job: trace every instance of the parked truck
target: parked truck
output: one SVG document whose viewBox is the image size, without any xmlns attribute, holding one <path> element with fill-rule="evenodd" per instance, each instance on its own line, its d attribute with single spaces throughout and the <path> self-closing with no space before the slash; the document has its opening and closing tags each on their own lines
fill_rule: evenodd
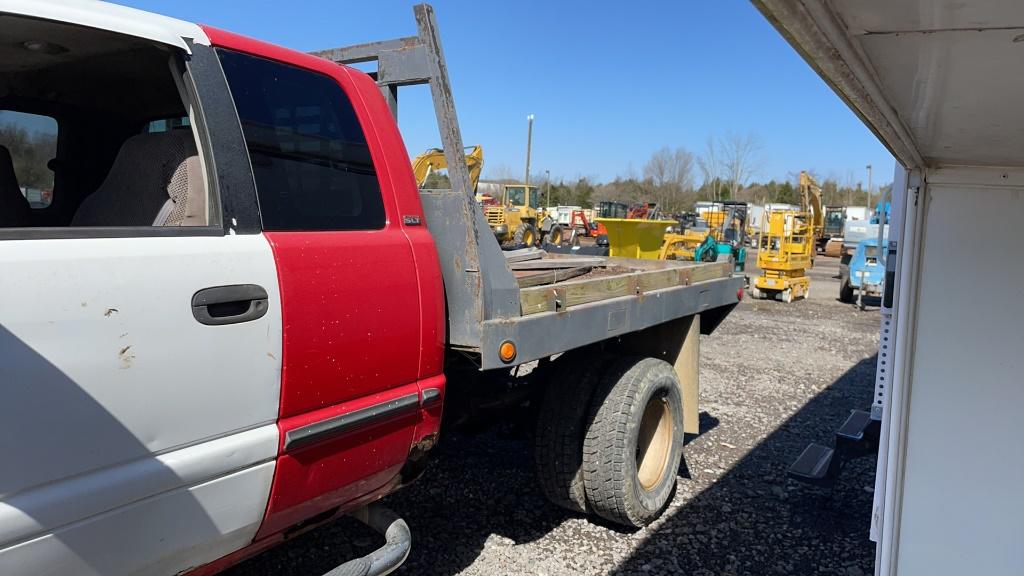
<svg viewBox="0 0 1024 576">
<path fill-rule="evenodd" d="M 528 287 L 512 271 L 474 198 L 433 10 L 416 6 L 416 36 L 306 54 L 215 29 L 99 2 L 2 0 L 0 4 L 0 107 L 57 123 L 58 140 L 52 205 L 39 209 L 27 205 L 8 154 L 0 154 L 0 364 L 5 370 L 0 416 L 0 575 L 210 574 L 347 513 L 385 534 L 385 546 L 331 573 L 385 574 L 399 565 L 411 549 L 410 527 L 376 501 L 422 475 L 446 420 L 481 404 L 510 406 L 535 397 L 537 478 L 543 492 L 556 504 L 634 528 L 655 519 L 675 489 L 685 433 L 698 433 L 698 335 L 711 333 L 742 297 L 742 283 L 726 264 L 591 259 L 596 272 L 565 281 L 557 273 Z M 418 190 L 395 118 L 399 86 L 429 84 L 452 189 Z M 340 64 L 377 62 L 375 77 Z"/>
</svg>

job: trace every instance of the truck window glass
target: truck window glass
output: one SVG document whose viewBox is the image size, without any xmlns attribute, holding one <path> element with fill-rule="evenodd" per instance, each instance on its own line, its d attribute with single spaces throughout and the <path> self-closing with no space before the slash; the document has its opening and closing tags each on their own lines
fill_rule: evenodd
<svg viewBox="0 0 1024 576">
<path fill-rule="evenodd" d="M 8 40 L 0 58 L 0 223 L 0 228 L 81 228 L 83 237 L 94 234 L 86 228 L 124 228 L 102 234 L 127 237 L 152 234 L 135 228 L 205 226 L 209 220 L 208 186 L 200 158 L 200 147 L 190 124 L 179 121 L 189 115 L 180 79 L 185 72 L 183 53 L 164 45 L 128 35 L 70 24 L 0 13 L 0 28 Z M 4 238 L 49 237 L 44 231 L 4 233 Z M 159 132 L 145 129 L 155 119 L 178 119 Z M 67 231 L 57 231 L 58 236 L 68 237 Z"/>
<path fill-rule="evenodd" d="M 154 120 L 147 123 L 143 131 L 146 133 L 157 133 L 166 132 L 172 130 L 184 128 L 190 126 L 190 119 L 185 115 L 184 117 L 178 117 Z"/>
<path fill-rule="evenodd" d="M 54 175 L 47 164 L 56 157 L 58 124 L 52 117 L 7 110 L 0 110 L 0 146 L 4 146 L 11 159 L 14 173 L 20 190 L 33 209 L 45 208 L 52 202 Z"/>
<path fill-rule="evenodd" d="M 283 231 L 362 230 L 383 228 L 385 213 L 378 180 L 364 134 L 349 100 L 337 82 L 327 76 L 268 60 L 226 50 L 219 50 L 220 59 L 239 114 L 253 169 L 264 230 Z"/>
</svg>

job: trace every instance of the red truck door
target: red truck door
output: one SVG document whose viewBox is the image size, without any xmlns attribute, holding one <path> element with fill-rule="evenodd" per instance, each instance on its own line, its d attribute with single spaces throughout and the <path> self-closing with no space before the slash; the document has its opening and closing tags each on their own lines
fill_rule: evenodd
<svg viewBox="0 0 1024 576">
<path fill-rule="evenodd" d="M 284 330 L 280 413 L 281 449 L 267 513 L 259 537 L 273 534 L 312 516 L 392 489 L 414 443 L 416 427 L 425 419 L 424 405 L 442 393 L 439 380 L 421 381 L 422 323 L 421 290 L 413 246 L 403 229 L 391 178 L 387 177 L 387 156 L 372 130 L 364 104 L 346 70 L 323 60 L 209 29 L 231 89 L 249 151 L 265 234 L 271 244 L 278 269 Z"/>
</svg>

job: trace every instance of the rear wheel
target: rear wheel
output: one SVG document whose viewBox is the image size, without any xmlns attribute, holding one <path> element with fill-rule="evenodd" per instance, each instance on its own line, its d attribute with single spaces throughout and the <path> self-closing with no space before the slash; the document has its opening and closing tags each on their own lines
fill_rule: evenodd
<svg viewBox="0 0 1024 576">
<path fill-rule="evenodd" d="M 547 235 L 547 240 L 548 242 L 557 246 L 562 244 L 564 235 L 564 230 L 561 225 L 556 224 L 552 226 Z"/>
<path fill-rule="evenodd" d="M 582 466 L 585 420 L 592 395 L 605 362 L 593 359 L 599 355 L 592 349 L 571 352 L 556 361 L 556 365 L 546 388 L 539 412 L 534 440 L 534 460 L 538 481 L 543 494 L 554 504 L 576 512 L 587 512 Z"/>
<path fill-rule="evenodd" d="M 536 228 L 530 224 L 524 223 L 518 226 L 513 237 L 513 242 L 518 245 L 523 243 L 527 246 L 535 246 L 538 236 Z"/>
<path fill-rule="evenodd" d="M 583 442 L 583 475 L 588 505 L 597 514 L 610 521 L 630 527 L 640 527 L 649 523 L 659 515 L 674 491 L 683 448 L 682 405 L 679 384 L 672 366 L 661 359 L 629 357 L 621 359 L 608 370 L 592 401 L 586 435 Z"/>
<path fill-rule="evenodd" d="M 846 280 L 841 284 L 839 294 L 839 300 L 844 303 L 848 304 L 853 302 L 854 296 L 854 291 L 848 280 Z"/>
<path fill-rule="evenodd" d="M 783 302 L 788 303 L 792 303 L 794 299 L 793 296 L 793 292 L 791 288 L 787 288 L 781 292 Z"/>
</svg>

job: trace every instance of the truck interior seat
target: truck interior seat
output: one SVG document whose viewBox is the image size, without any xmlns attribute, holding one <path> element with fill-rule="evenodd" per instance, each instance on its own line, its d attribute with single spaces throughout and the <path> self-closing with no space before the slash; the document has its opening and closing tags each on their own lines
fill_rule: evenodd
<svg viewBox="0 0 1024 576">
<path fill-rule="evenodd" d="M 20 189 L 14 169 L 11 155 L 7 147 L 0 145 L 0 227 L 22 227 L 30 225 L 31 215 L 31 207 Z"/>
<path fill-rule="evenodd" d="M 71 222 L 71 226 L 187 226 L 206 225 L 206 191 L 192 130 L 174 130 L 166 132 L 140 134 L 127 139 L 120 149 L 107 176 L 98 189 L 82 201 Z"/>
</svg>

